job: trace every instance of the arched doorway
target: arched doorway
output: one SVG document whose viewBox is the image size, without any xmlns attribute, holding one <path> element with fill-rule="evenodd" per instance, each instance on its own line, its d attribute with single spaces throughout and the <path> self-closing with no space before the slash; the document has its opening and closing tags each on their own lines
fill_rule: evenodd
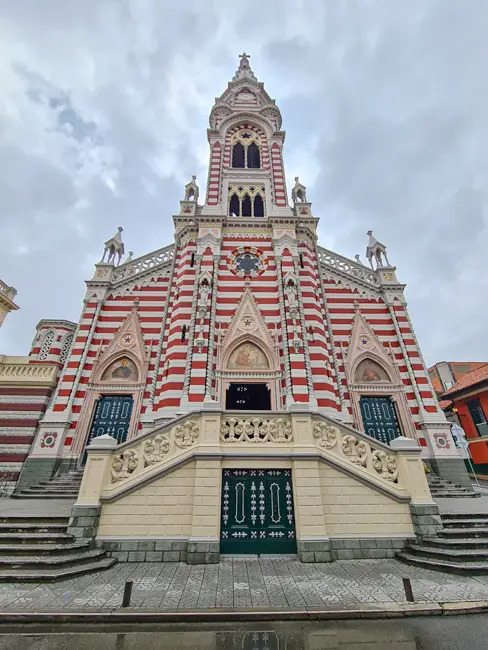
<svg viewBox="0 0 488 650">
<path fill-rule="evenodd" d="M 272 410 L 272 397 L 269 380 L 270 364 L 267 356 L 261 347 L 251 340 L 246 340 L 233 348 L 227 359 L 226 368 L 228 375 L 232 376 L 226 385 L 225 396 L 225 410 Z"/>
</svg>

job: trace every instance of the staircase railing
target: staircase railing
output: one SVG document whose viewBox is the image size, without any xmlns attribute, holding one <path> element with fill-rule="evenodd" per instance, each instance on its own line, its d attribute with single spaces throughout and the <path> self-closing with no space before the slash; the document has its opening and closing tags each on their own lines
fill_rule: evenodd
<svg viewBox="0 0 488 650">
<path fill-rule="evenodd" d="M 98 499 L 111 500 L 140 485 L 151 481 L 165 471 L 202 455 L 220 455 L 225 457 L 260 456 L 265 452 L 267 456 L 295 458 L 314 456 L 399 500 L 409 499 L 421 490 L 427 501 L 430 497 L 420 457 L 421 450 L 414 440 L 398 439 L 397 449 L 387 446 L 360 432 L 329 417 L 308 412 L 289 412 L 257 413 L 200 411 L 185 415 L 119 446 L 108 435 L 95 440 L 95 444 L 88 451 L 88 459 L 79 496 L 78 503 L 82 504 L 86 494 L 89 501 L 93 501 L 93 485 L 99 485 Z M 416 487 L 411 483 L 414 469 L 419 483 L 426 483 Z"/>
</svg>

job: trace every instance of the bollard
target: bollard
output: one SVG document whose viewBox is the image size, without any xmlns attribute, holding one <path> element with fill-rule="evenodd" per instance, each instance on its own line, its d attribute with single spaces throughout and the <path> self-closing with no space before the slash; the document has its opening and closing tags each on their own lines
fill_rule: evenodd
<svg viewBox="0 0 488 650">
<path fill-rule="evenodd" d="M 133 581 L 129 580 L 130 581 L 126 581 L 124 591 L 122 603 L 122 607 L 128 607 L 130 604 L 132 589 L 133 585 Z"/>
<path fill-rule="evenodd" d="M 407 578 L 403 578 L 403 584 L 407 602 L 414 602 L 414 598 L 410 579 Z"/>
</svg>

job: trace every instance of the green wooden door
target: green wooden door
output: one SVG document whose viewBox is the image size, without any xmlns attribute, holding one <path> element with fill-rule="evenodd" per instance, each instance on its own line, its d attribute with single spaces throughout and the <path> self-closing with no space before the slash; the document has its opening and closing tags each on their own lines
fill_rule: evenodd
<svg viewBox="0 0 488 650">
<path fill-rule="evenodd" d="M 96 406 L 92 424 L 86 446 L 88 446 L 93 438 L 106 434 L 110 435 L 117 439 L 118 444 L 125 442 L 130 422 L 133 404 L 133 400 L 132 396 L 118 395 L 109 395 L 101 397 Z M 86 450 L 82 460 L 83 465 L 86 461 L 87 455 Z"/>
<path fill-rule="evenodd" d="M 360 407 L 365 433 L 385 444 L 389 444 L 392 440 L 401 435 L 400 429 L 394 405 L 389 397 L 366 397 L 362 396 L 360 399 Z"/>
<path fill-rule="evenodd" d="M 296 542 L 291 470 L 268 469 L 264 470 L 238 469 L 225 469 L 223 473 L 221 527 L 221 553 L 234 554 L 285 554 L 296 553 Z"/>
</svg>

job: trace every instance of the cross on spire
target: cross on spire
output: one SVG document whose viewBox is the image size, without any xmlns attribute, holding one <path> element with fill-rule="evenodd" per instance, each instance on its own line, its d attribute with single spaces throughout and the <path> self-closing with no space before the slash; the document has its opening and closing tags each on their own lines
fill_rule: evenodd
<svg viewBox="0 0 488 650">
<path fill-rule="evenodd" d="M 239 55 L 240 60 L 238 69 L 233 79 L 235 81 L 245 78 L 251 79 L 256 82 L 257 80 L 252 71 L 249 62 L 250 55 L 244 52 Z"/>
</svg>

